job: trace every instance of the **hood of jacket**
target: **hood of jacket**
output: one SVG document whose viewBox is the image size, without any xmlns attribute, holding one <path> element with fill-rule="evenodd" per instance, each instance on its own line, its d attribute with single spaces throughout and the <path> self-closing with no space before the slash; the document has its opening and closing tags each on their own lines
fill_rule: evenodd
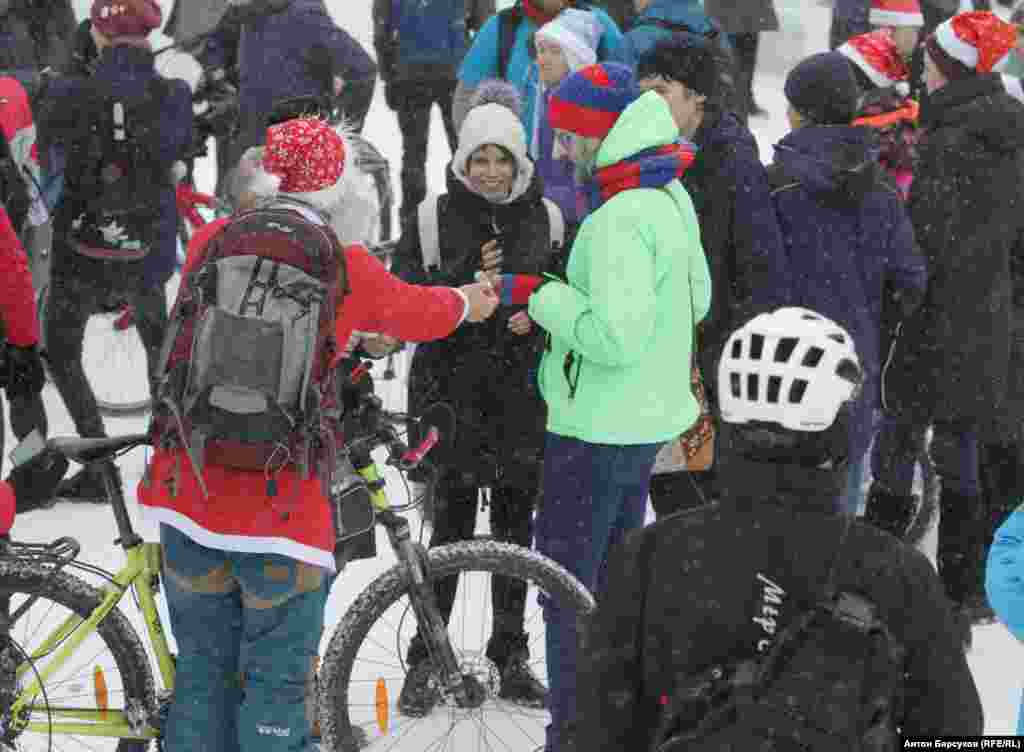
<svg viewBox="0 0 1024 752">
<path fill-rule="evenodd" d="M 669 108 L 660 95 L 654 92 L 647 92 L 629 105 L 623 112 L 602 142 L 596 158 L 596 167 L 601 168 L 617 163 L 646 149 L 672 144 L 679 139 L 678 129 Z"/>
<path fill-rule="evenodd" d="M 748 151 L 756 156 L 759 152 L 757 141 L 749 129 L 741 123 L 738 117 L 731 112 L 726 112 L 716 118 L 704 120 L 694 137 L 695 142 L 701 150 L 708 149 L 717 149 L 732 145 L 736 150 Z"/>
<path fill-rule="evenodd" d="M 667 21 L 674 24 L 683 24 L 698 33 L 705 33 L 715 30 L 716 26 L 705 13 L 699 0 L 653 0 L 644 12 L 640 14 L 634 22 L 634 26 L 658 20 Z"/>
<path fill-rule="evenodd" d="M 454 161 L 448 165 L 446 172 L 447 192 L 453 201 L 460 207 L 460 211 L 478 213 L 482 215 L 506 210 L 516 212 L 531 206 L 542 197 L 543 191 L 541 178 L 532 170 L 532 162 L 528 180 L 524 181 L 522 169 L 518 174 L 509 197 L 502 202 L 494 202 L 474 189 L 462 172 L 456 171 Z"/>
<path fill-rule="evenodd" d="M 1024 148 L 1024 107 L 1009 95 L 997 74 L 986 74 L 951 82 L 931 95 L 922 126 L 925 131 L 949 126 L 966 132 L 968 140 L 977 141 L 986 151 L 1011 152 Z"/>
<path fill-rule="evenodd" d="M 876 134 L 868 128 L 845 126 L 806 126 L 792 131 L 775 148 L 775 162 L 782 170 L 788 180 L 801 183 L 812 195 L 828 203 L 859 204 L 877 182 L 879 152 Z"/>
</svg>

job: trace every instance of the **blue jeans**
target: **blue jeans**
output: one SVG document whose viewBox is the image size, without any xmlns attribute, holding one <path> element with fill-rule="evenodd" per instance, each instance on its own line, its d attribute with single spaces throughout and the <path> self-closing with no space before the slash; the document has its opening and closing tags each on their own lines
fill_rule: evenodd
<svg viewBox="0 0 1024 752">
<path fill-rule="evenodd" d="M 596 444 L 548 433 L 543 463 L 542 498 L 536 519 L 536 549 L 562 565 L 600 598 L 605 582 L 608 548 L 621 542 L 628 531 L 641 527 L 644 521 L 650 474 L 660 443 L 622 446 Z M 564 613 L 557 604 L 545 599 L 542 603 L 546 625 L 546 653 L 551 721 L 548 731 L 547 752 L 558 752 L 557 734 L 565 724 L 576 720 L 576 674 L 579 628 L 574 615 Z"/>
<path fill-rule="evenodd" d="M 164 580 L 173 632 L 178 645 L 177 669 L 174 695 L 165 731 L 164 749 L 171 752 L 304 752 L 312 749 L 311 734 L 315 698 L 313 690 L 314 667 L 324 622 L 324 609 L 330 583 L 326 570 L 278 555 L 231 552 L 207 548 L 167 525 L 160 526 L 164 557 Z"/>
</svg>

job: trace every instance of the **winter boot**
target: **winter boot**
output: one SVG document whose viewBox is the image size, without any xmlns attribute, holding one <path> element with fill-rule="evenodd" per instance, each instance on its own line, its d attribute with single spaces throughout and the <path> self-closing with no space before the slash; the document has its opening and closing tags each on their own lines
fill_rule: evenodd
<svg viewBox="0 0 1024 752">
<path fill-rule="evenodd" d="M 111 473 L 118 493 L 123 493 L 123 486 L 119 469 L 110 461 L 85 467 L 70 478 L 64 481 L 57 487 L 56 494 L 58 500 L 80 503 L 79 502 L 100 504 L 109 503 L 106 489 L 103 479 L 104 472 Z"/>
<path fill-rule="evenodd" d="M 16 499 L 16 512 L 20 514 L 53 507 L 57 501 L 55 493 L 67 470 L 69 463 L 68 459 L 59 453 L 51 452 L 44 452 L 29 461 L 13 469 L 7 479 L 14 491 Z"/>
<path fill-rule="evenodd" d="M 430 660 L 423 660 L 410 665 L 399 696 L 398 707 L 402 715 L 409 717 L 423 717 L 428 716 L 440 699 L 440 694 L 435 683 Z"/>
<path fill-rule="evenodd" d="M 492 636 L 486 651 L 487 656 L 498 668 L 501 680 L 499 698 L 528 708 L 541 708 L 545 706 L 548 694 L 546 687 L 538 680 L 531 670 L 529 662 L 528 634 L 522 633 L 513 637 Z"/>
<path fill-rule="evenodd" d="M 905 496 L 893 494 L 878 482 L 873 482 L 870 487 L 867 498 L 864 519 L 874 526 L 891 534 L 900 539 L 904 539 L 920 508 L 921 497 L 916 494 Z"/>
</svg>

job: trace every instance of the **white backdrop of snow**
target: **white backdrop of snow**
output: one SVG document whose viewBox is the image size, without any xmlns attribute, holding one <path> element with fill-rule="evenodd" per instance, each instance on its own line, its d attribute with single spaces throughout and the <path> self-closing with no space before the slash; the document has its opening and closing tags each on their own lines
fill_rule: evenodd
<svg viewBox="0 0 1024 752">
<path fill-rule="evenodd" d="M 756 86 L 757 100 L 771 115 L 751 121 L 764 159 L 770 159 L 772 146 L 787 132 L 782 84 L 786 70 L 804 55 L 825 49 L 830 10 L 817 0 L 787 0 L 778 3 L 783 24 L 782 31 L 763 35 Z M 1012 733 L 1015 728 L 1021 684 L 1022 648 L 1002 625 L 976 628 L 969 660 L 982 695 L 986 719 L 986 734 Z M 83 559 L 115 571 L 123 562 L 121 550 L 112 544 L 116 533 L 108 507 L 81 506 L 63 503 L 50 510 L 19 517 L 12 533 L 17 540 L 40 541 L 70 534 L 81 540 Z M 352 564 L 337 581 L 327 605 L 328 635 L 348 605 L 371 580 L 391 564 L 391 553 L 383 536 L 379 539 L 380 561 Z M 394 115 L 386 108 L 380 87 L 367 120 L 365 133 L 391 162 L 393 184 L 398 187 L 401 152 L 401 140 Z M 326 0 L 335 20 L 372 51 L 371 0 Z M 436 112 L 431 125 L 428 172 L 431 190 L 443 190 L 444 167 L 449 157 L 439 117 Z M 144 452 L 137 451 L 120 462 L 131 511 L 141 531 L 148 539 L 156 539 L 156 530 L 139 519 L 133 493 L 144 467 Z M 45 397 L 52 435 L 74 434 L 73 425 L 53 385 L 46 386 Z M 200 69 L 190 57 L 174 52 L 161 56 L 160 69 L 166 74 L 185 78 L 194 84 Z M 399 380 L 379 383 L 378 390 L 392 409 L 404 407 L 404 362 L 399 362 Z M 146 429 L 144 418 L 106 418 L 107 430 L 112 435 Z M 213 173 L 209 160 L 196 170 L 200 189 L 212 189 Z M 79 19 L 88 14 L 89 0 L 73 0 Z M 170 40 L 154 33 L 154 43 L 161 47 Z M 141 620 L 136 612 L 128 615 L 142 632 Z M 161 0 L 165 14 L 170 12 L 171 0 Z M 399 493 L 401 487 L 392 476 L 391 491 Z M 14 440 L 8 424 L 8 449 L 14 446 Z M 926 544 L 934 555 L 934 536 Z M 4 457 L 5 473 L 10 461 Z"/>
</svg>

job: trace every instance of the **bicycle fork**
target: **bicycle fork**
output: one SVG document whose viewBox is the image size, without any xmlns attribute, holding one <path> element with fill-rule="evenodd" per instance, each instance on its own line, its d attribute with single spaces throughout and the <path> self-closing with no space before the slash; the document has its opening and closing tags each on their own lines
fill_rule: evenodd
<svg viewBox="0 0 1024 752">
<path fill-rule="evenodd" d="M 409 574 L 409 596 L 420 633 L 432 662 L 438 672 L 443 694 L 452 696 L 459 708 L 476 708 L 483 704 L 487 693 L 481 682 L 470 674 L 464 675 L 448 635 L 447 627 L 438 607 L 426 549 L 422 545 L 412 541 L 409 525 L 405 519 L 389 511 L 378 513 L 377 519 L 386 529 L 392 546 L 400 563 Z"/>
</svg>

